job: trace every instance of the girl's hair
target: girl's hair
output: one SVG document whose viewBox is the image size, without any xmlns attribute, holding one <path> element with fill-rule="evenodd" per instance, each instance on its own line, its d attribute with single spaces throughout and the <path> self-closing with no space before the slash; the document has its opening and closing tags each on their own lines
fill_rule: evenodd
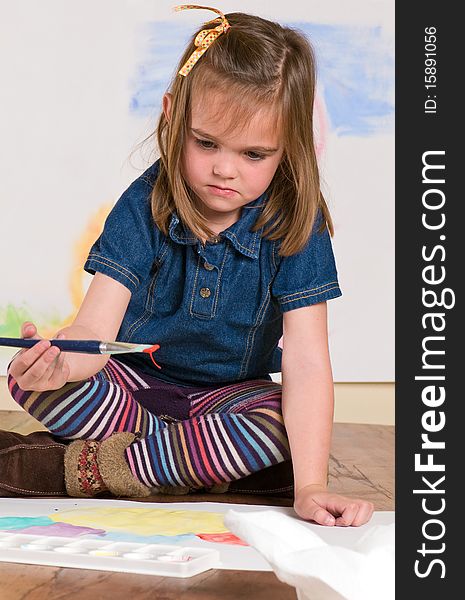
<svg viewBox="0 0 465 600">
<path fill-rule="evenodd" d="M 167 236 L 172 211 L 176 211 L 180 219 L 199 239 L 214 236 L 199 209 L 201 201 L 183 179 L 181 167 L 182 150 L 187 134 L 193 97 L 207 99 L 217 92 L 227 96 L 228 102 L 221 107 L 220 121 L 231 123 L 229 130 L 245 125 L 253 115 L 264 109 L 269 110 L 282 133 L 284 153 L 268 190 L 269 198 L 252 231 L 265 227 L 262 235 L 271 240 L 281 239 L 280 254 L 286 257 L 301 251 L 309 239 L 319 208 L 322 214 L 321 232 L 326 227 L 333 236 L 333 226 L 327 205 L 320 189 L 320 182 L 313 135 L 313 110 L 315 87 L 315 60 L 311 45 L 302 33 L 256 16 L 240 13 L 230 13 L 225 16 L 232 27 L 217 38 L 186 77 L 177 74 L 196 48 L 194 41 L 202 26 L 193 36 L 180 61 L 169 90 L 172 94 L 171 117 L 169 123 L 162 111 L 156 132 L 160 154 L 159 173 L 154 186 L 151 199 L 153 217 L 160 230 Z"/>
</svg>

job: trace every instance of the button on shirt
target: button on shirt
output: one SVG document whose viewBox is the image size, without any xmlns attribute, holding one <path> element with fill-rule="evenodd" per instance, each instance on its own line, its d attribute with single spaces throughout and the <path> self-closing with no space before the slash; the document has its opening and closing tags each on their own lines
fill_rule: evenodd
<svg viewBox="0 0 465 600">
<path fill-rule="evenodd" d="M 312 235 L 302 251 L 292 256 L 282 257 L 278 254 L 280 241 L 271 241 L 261 237 L 262 229 L 256 232 L 251 230 L 267 200 L 266 193 L 243 207 L 239 220 L 203 245 L 179 219 L 176 213 L 172 214 L 167 237 L 162 233 L 153 221 L 150 203 L 151 192 L 158 172 L 159 160 L 129 186 L 116 203 L 106 220 L 103 231 L 92 247 L 84 268 L 89 273 L 101 272 L 124 284 L 133 293 L 116 339 L 122 341 L 161 345 L 155 357 L 162 370 L 156 368 L 147 354 L 139 353 L 118 355 L 118 360 L 137 367 L 154 376 L 183 385 L 217 385 L 257 378 L 270 379 L 269 373 L 280 372 L 282 352 L 278 345 L 283 329 L 283 312 L 325 301 L 341 295 L 330 237 L 326 229 L 322 234 L 318 232 L 321 216 L 316 220 Z"/>
</svg>

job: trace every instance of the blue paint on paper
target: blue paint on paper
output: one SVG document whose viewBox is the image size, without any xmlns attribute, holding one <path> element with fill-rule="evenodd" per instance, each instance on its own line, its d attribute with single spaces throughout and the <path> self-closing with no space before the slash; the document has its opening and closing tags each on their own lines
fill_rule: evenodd
<svg viewBox="0 0 465 600">
<path fill-rule="evenodd" d="M 12 517 L 0 517 L 0 531 L 5 531 L 28 528 L 26 527 L 41 526 L 39 527 L 54 525 L 52 524 L 56 523 L 47 517 L 16 517 L 10 516 Z"/>
<path fill-rule="evenodd" d="M 109 539 L 113 541 L 140 543 L 150 543 L 172 545 L 180 544 L 181 545 L 185 544 L 190 541 L 198 539 L 195 534 L 184 534 L 169 536 L 160 535 L 142 536 L 130 533 L 112 532 L 107 532 L 104 537 L 104 539 Z"/>
<path fill-rule="evenodd" d="M 71 535 L 86 534 L 99 539 L 108 539 L 113 541 L 117 541 L 141 543 L 150 543 L 170 545 L 184 545 L 187 543 L 198 539 L 196 535 L 192 533 L 169 536 L 159 535 L 144 536 L 131 533 L 117 532 L 108 532 L 101 530 L 69 525 L 56 522 L 45 516 L 35 517 L 12 517 L 0 517 L 0 531 L 17 531 L 23 533 L 30 533 L 36 535 Z M 65 525 L 68 529 L 67 533 L 57 533 L 56 527 Z M 35 530 L 23 531 L 27 528 L 35 528 L 33 527 L 44 528 Z"/>
</svg>

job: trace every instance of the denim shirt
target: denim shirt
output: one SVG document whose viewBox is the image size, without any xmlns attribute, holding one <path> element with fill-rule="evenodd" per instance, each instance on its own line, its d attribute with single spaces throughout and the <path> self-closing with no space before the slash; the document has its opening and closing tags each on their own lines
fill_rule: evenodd
<svg viewBox="0 0 465 600">
<path fill-rule="evenodd" d="M 153 376 L 182 385 L 218 385 L 258 378 L 271 379 L 269 373 L 280 372 L 282 351 L 278 344 L 283 332 L 283 312 L 329 300 L 341 295 L 330 237 L 327 230 L 319 234 L 320 214 L 308 243 L 300 253 L 287 257 L 278 256 L 280 241 L 271 241 L 261 237 L 262 229 L 256 232 L 250 231 L 267 199 L 266 193 L 243 207 L 239 220 L 204 245 L 181 223 L 176 213 L 172 214 L 167 237 L 162 233 L 153 221 L 150 205 L 150 196 L 158 170 L 158 160 L 128 187 L 116 203 L 106 220 L 103 231 L 92 247 L 84 267 L 88 273 L 102 272 L 129 288 L 132 295 L 116 339 L 122 341 L 161 345 L 154 357 L 162 370 L 156 369 L 147 353 L 119 354 L 118 359 Z"/>
</svg>

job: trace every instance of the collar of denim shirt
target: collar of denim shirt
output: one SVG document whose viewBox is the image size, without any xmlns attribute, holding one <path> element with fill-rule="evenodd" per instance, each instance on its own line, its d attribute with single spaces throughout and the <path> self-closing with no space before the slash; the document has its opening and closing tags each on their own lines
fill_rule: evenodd
<svg viewBox="0 0 465 600">
<path fill-rule="evenodd" d="M 267 196 L 266 191 L 258 198 L 242 207 L 241 217 L 235 223 L 225 230 L 221 232 L 220 236 L 229 239 L 235 248 L 244 255 L 252 258 L 257 259 L 259 255 L 263 227 L 256 232 L 252 232 L 251 230 L 265 204 Z M 169 234 L 172 240 L 181 244 L 194 244 L 198 241 L 189 229 L 184 226 L 175 212 L 172 215 L 169 230 Z"/>
</svg>

